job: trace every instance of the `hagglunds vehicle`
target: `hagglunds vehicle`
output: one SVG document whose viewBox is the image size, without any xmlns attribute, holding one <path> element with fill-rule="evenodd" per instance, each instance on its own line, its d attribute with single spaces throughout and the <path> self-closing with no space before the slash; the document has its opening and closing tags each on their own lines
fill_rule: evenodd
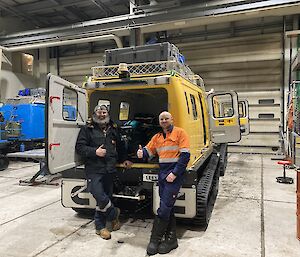
<svg viewBox="0 0 300 257">
<path fill-rule="evenodd" d="M 87 183 L 82 162 L 75 152 L 75 143 L 81 126 L 85 125 L 88 118 L 97 104 L 104 104 L 109 107 L 111 119 L 119 125 L 120 131 L 130 159 L 134 163 L 131 169 L 126 169 L 118 164 L 113 197 L 117 204 L 124 207 L 135 204 L 140 207 L 151 204 L 155 213 L 159 203 L 157 179 L 158 169 L 158 163 L 156 159 L 144 164 L 137 158 L 136 153 L 139 145 L 145 145 L 159 129 L 158 116 L 162 111 L 169 111 L 173 116 L 175 126 L 182 127 L 189 134 L 191 146 L 190 148 L 191 156 L 185 175 L 185 180 L 175 204 L 175 215 L 180 218 L 189 219 L 198 225 L 207 227 L 218 191 L 219 177 L 224 175 L 227 161 L 227 142 L 238 142 L 241 138 L 237 95 L 234 91 L 227 92 L 206 94 L 203 81 L 200 76 L 194 74 L 185 63 L 184 59 L 175 46 L 169 43 L 161 43 L 152 45 L 106 50 L 105 55 L 105 65 L 92 68 L 93 74 L 81 88 L 57 76 L 49 74 L 47 85 L 47 124 L 46 159 L 49 172 L 53 174 L 61 172 L 63 177 L 61 199 L 63 206 L 72 208 L 79 213 L 95 209 L 96 201 L 87 190 Z M 77 115 L 69 117 L 65 111 L 65 106 L 74 106 Z M 227 103 L 223 106 L 219 103 Z"/>
</svg>

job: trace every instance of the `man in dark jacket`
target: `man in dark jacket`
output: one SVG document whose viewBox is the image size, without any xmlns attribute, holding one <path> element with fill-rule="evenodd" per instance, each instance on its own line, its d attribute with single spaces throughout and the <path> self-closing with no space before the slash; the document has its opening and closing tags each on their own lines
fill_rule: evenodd
<svg viewBox="0 0 300 257">
<path fill-rule="evenodd" d="M 125 149 L 121 141 L 118 131 L 117 125 L 111 122 L 107 106 L 103 105 L 97 105 L 94 110 L 93 114 L 92 121 L 88 122 L 86 126 L 82 127 L 79 133 L 76 144 L 76 152 L 83 157 L 85 163 L 85 167 L 88 183 L 88 190 L 96 200 L 97 204 L 95 214 L 95 220 L 96 234 L 100 235 L 100 237 L 107 240 L 111 238 L 111 233 L 106 227 L 106 221 L 111 221 L 113 231 L 118 230 L 120 227 L 119 217 L 120 209 L 114 206 L 111 201 L 111 197 L 113 192 L 113 175 L 116 171 L 116 164 L 118 160 L 122 162 L 125 167 L 130 167 L 132 163 L 126 159 Z"/>
</svg>

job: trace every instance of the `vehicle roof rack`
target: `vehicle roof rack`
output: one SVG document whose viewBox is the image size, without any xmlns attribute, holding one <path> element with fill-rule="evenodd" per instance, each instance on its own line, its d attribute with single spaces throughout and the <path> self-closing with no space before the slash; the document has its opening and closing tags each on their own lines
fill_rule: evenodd
<svg viewBox="0 0 300 257">
<path fill-rule="evenodd" d="M 175 75 L 176 73 L 188 80 L 192 83 L 197 85 L 203 87 L 204 85 L 202 78 L 198 75 L 194 74 L 188 66 L 179 62 L 175 60 L 168 60 L 170 61 L 147 62 L 143 63 L 139 63 L 127 64 L 128 70 L 131 77 L 141 76 L 145 76 L 149 77 L 149 75 L 155 76 L 168 75 Z M 119 65 L 104 65 L 102 66 L 98 66 L 92 67 L 92 79 L 95 80 L 116 79 L 120 78 L 118 73 Z"/>
</svg>

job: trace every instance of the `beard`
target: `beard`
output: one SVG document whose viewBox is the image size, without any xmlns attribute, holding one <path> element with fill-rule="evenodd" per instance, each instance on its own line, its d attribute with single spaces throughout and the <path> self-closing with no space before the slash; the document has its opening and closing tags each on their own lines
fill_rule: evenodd
<svg viewBox="0 0 300 257">
<path fill-rule="evenodd" d="M 100 126 L 100 127 L 104 127 L 109 123 L 110 119 L 110 118 L 108 115 L 105 119 L 101 119 L 95 114 L 93 114 L 93 118 L 92 116 L 93 122 L 94 122 Z"/>
</svg>

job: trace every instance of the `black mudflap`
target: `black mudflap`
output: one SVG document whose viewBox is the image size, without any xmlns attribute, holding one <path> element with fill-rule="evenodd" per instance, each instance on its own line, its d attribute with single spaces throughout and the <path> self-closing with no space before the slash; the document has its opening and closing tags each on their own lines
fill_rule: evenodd
<svg viewBox="0 0 300 257">
<path fill-rule="evenodd" d="M 9 161 L 8 157 L 4 156 L 5 155 L 0 155 L 0 171 L 2 171 L 8 168 L 9 162 Z"/>
<path fill-rule="evenodd" d="M 214 205 L 218 193 L 219 181 L 219 167 L 218 167 L 220 159 L 217 153 L 213 153 L 204 171 L 203 175 L 200 179 L 197 186 L 197 198 L 196 202 L 197 214 L 193 221 L 195 225 L 199 226 L 205 229 L 207 228 L 211 215 Z"/>
<path fill-rule="evenodd" d="M 228 153 L 227 148 L 228 148 L 228 144 L 227 143 L 225 144 L 221 144 L 219 148 L 220 157 L 219 170 L 220 176 L 224 176 L 225 175 L 225 171 L 227 166 L 227 157 Z"/>
</svg>

